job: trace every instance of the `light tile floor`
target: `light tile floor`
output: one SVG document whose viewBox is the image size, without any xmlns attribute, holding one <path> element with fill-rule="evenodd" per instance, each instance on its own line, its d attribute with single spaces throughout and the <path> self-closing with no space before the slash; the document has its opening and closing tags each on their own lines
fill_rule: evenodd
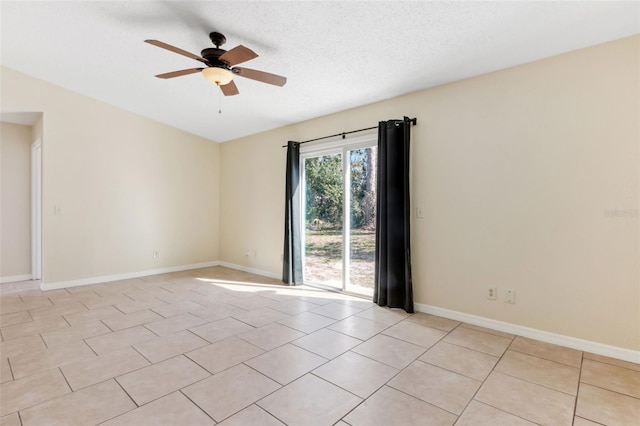
<svg viewBox="0 0 640 426">
<path fill-rule="evenodd" d="M 221 425 L 499 425 L 640 425 L 640 365 L 595 355 L 425 314 L 408 315 L 404 311 L 381 308 L 363 299 L 311 289 L 285 287 L 278 281 L 220 267 L 210 268 L 45 292 L 39 291 L 37 281 L 0 285 L 0 425 Z"/>
</svg>

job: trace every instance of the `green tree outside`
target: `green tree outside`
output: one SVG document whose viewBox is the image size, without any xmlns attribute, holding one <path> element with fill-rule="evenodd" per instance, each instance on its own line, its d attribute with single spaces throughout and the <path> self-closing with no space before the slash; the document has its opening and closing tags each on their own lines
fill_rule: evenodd
<svg viewBox="0 0 640 426">
<path fill-rule="evenodd" d="M 306 222 L 307 228 L 315 230 L 341 230 L 343 225 L 343 184 L 342 154 L 334 154 L 306 159 L 305 163 L 306 183 Z M 375 206 L 375 150 L 367 148 L 350 151 L 351 199 L 351 229 L 373 225 Z"/>
</svg>

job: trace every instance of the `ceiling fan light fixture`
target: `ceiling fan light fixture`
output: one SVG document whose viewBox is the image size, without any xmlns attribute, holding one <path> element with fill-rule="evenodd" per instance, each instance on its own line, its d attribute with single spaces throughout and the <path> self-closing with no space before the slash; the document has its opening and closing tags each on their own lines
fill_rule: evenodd
<svg viewBox="0 0 640 426">
<path fill-rule="evenodd" d="M 209 67 L 202 70 L 203 76 L 209 81 L 219 86 L 221 85 L 225 85 L 231 82 L 233 78 L 233 74 L 231 71 L 224 68 L 214 67 Z"/>
</svg>

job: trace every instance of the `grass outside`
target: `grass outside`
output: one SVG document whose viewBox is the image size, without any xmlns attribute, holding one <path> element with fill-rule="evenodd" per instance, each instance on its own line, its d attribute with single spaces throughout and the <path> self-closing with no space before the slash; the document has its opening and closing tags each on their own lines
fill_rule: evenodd
<svg viewBox="0 0 640 426">
<path fill-rule="evenodd" d="M 321 283 L 341 288 L 342 276 L 342 231 L 330 231 L 324 230 L 320 231 L 306 230 L 305 249 L 305 281 Z M 374 279 L 375 232 L 370 230 L 351 230 L 350 285 L 366 289 L 373 289 Z"/>
</svg>

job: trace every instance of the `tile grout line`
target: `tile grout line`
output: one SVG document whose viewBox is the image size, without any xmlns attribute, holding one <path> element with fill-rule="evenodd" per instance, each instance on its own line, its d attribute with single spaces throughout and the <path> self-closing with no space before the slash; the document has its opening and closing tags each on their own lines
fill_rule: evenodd
<svg viewBox="0 0 640 426">
<path fill-rule="evenodd" d="M 378 360 L 367 355 L 357 352 L 353 350 L 369 341 L 367 340 L 348 350 L 344 353 L 352 351 L 356 354 L 362 356 L 371 360 L 382 364 L 389 367 L 402 371 L 414 362 L 418 361 L 425 362 L 418 359 L 421 357 L 440 341 L 434 343 L 431 347 L 427 348 L 419 345 L 415 345 L 422 349 L 424 348 L 423 352 L 412 360 L 409 364 L 404 367 L 398 368 L 397 366 L 391 365 L 383 361 Z M 460 375 L 460 373 L 456 373 L 452 371 L 450 372 Z M 426 363 L 433 366 L 435 364 Z M 409 343 L 408 341 L 404 343 Z M 464 375 L 463 375 L 465 377 L 469 377 Z M 391 336 L 386 336 L 389 337 Z M 441 368 L 443 367 L 438 367 Z M 446 370 L 449 371 L 451 370 Z"/>
<path fill-rule="evenodd" d="M 581 359 L 580 366 L 571 365 L 564 362 L 558 361 L 552 359 L 546 358 L 536 355 L 529 353 L 524 352 L 520 350 L 508 348 L 514 352 L 536 358 L 542 360 L 555 363 L 560 365 L 563 366 L 575 368 L 580 369 L 582 368 L 582 356 Z M 583 353 L 583 351 L 572 349 L 573 350 Z M 518 337 L 520 336 L 515 336 Z"/>
<path fill-rule="evenodd" d="M 20 411 L 24 410 L 55 400 L 74 393 L 66 378 L 59 367 L 54 368 L 45 371 L 58 370 L 62 376 L 70 391 L 62 395 L 57 396 L 53 398 L 48 399 L 44 401 L 40 401 L 27 406 L 10 413 L 6 413 L 3 417 L 13 413 L 17 413 L 21 421 Z M 26 376 L 12 381 L 14 382 L 18 380 L 25 379 L 33 376 Z M 9 381 L 5 383 L 10 383 Z M 36 373 L 39 374 L 41 373 Z"/>
<path fill-rule="evenodd" d="M 38 335 L 40 338 L 40 339 L 43 343 L 45 348 L 49 348 L 49 347 L 44 339 L 44 336 L 43 338 L 42 333 L 38 333 Z"/>
<path fill-rule="evenodd" d="M 31 319 L 31 321 L 35 321 L 34 320 L 33 316 L 29 310 L 27 310 L 27 313 Z"/>
<path fill-rule="evenodd" d="M 129 346 L 147 361 L 151 364 L 150 365 L 142 367 L 138 369 L 131 371 L 132 372 L 142 370 L 140 369 L 144 368 L 155 365 L 156 364 L 149 359 L 136 348 L 135 349 L 135 345 Z M 184 355 L 185 354 L 180 354 L 173 357 L 169 358 L 165 360 L 158 361 L 158 363 L 161 362 L 174 358 L 180 355 Z M 124 374 L 128 374 L 131 372 L 126 373 Z M 141 342 L 144 343 L 146 342 Z"/>
<path fill-rule="evenodd" d="M 531 384 L 545 388 L 545 389 L 564 394 L 565 395 L 569 396 L 575 399 L 577 398 L 577 387 L 576 390 L 576 395 L 571 394 L 551 387 L 547 385 L 534 382 L 530 380 L 520 377 L 501 371 L 495 371 L 496 373 L 513 378 Z"/>
<path fill-rule="evenodd" d="M 99 383 L 101 383 L 105 382 L 109 380 L 112 380 L 117 383 L 117 384 L 132 402 L 136 406 L 127 412 L 120 414 L 123 415 L 137 409 L 137 408 L 141 407 L 133 398 L 122 385 L 117 379 L 117 377 L 116 377 L 109 379 Z M 89 386 L 84 388 L 83 389 L 87 388 L 91 386 Z M 120 416 L 115 416 L 118 417 Z"/>
<path fill-rule="evenodd" d="M 68 381 L 61 368 L 61 366 L 57 367 L 58 370 L 64 379 L 67 385 L 71 392 L 69 393 L 71 394 L 75 392 Z M 45 402 L 47 401 L 42 401 Z M 54 399 L 56 399 L 55 397 Z"/>
<path fill-rule="evenodd" d="M 635 399 L 640 401 L 640 397 L 635 397 L 635 396 L 624 393 L 614 390 L 593 384 L 585 382 L 581 382 L 578 384 L 584 384 L 598 389 L 617 394 L 618 395 Z"/>
<path fill-rule="evenodd" d="M 395 390 L 403 393 L 428 404 L 434 406 L 436 406 L 406 393 L 389 385 L 391 381 L 403 372 L 412 364 L 417 360 L 417 358 L 403 368 L 399 369 L 396 374 L 395 374 L 387 380 L 373 392 L 368 396 L 364 398 L 354 394 L 357 397 L 363 400 L 346 413 L 340 420 L 344 421 L 344 417 L 348 416 L 352 412 L 355 410 L 365 402 L 372 396 L 385 386 L 388 386 Z M 376 336 L 380 335 L 384 335 L 383 332 L 405 320 L 406 318 L 392 325 L 391 325 L 372 336 L 368 339 L 364 340 L 359 344 L 353 348 L 348 350 L 334 358 L 335 359 L 343 355 L 348 352 L 350 352 L 356 347 L 361 345 L 365 343 Z M 313 373 L 315 369 L 309 372 L 319 378 L 323 380 L 348 392 L 353 394 L 354 393 L 336 384 Z M 423 354 L 436 344 L 443 339 L 447 335 L 444 335 L 437 341 L 423 352 Z M 371 358 L 365 356 L 354 352 L 355 354 L 371 359 Z M 372 359 L 374 361 L 379 362 L 384 365 L 388 365 L 376 360 Z M 443 410 L 448 412 L 450 412 L 439 407 L 436 407 Z M 391 335 L 386 337 L 392 337 Z M 401 339 L 397 340 L 405 341 Z M 407 343 L 412 343 L 408 342 L 404 341 Z M 333 359 L 329 361 L 330 363 Z M 389 367 L 396 368 L 391 366 Z"/>
<path fill-rule="evenodd" d="M 175 392 L 178 392 L 184 396 L 186 398 L 196 407 L 214 422 L 214 424 L 215 424 L 219 423 L 201 407 L 194 401 L 185 393 L 183 391 L 185 388 L 192 385 L 200 382 L 209 378 L 206 378 L 192 384 L 179 389 Z M 152 402 L 151 400 L 150 402 L 146 404 L 148 404 Z M 212 377 L 214 376 L 210 376 L 208 377 Z M 164 397 L 168 395 L 163 396 Z"/>
<path fill-rule="evenodd" d="M 388 384 L 384 384 L 395 391 L 396 391 L 405 395 L 420 402 L 424 403 L 430 406 L 438 409 L 455 416 L 457 417 L 456 422 L 461 415 L 458 415 L 446 409 L 427 401 L 421 399 L 402 390 L 394 387 Z"/>
<path fill-rule="evenodd" d="M 396 388 L 389 384 L 391 381 L 402 373 L 411 365 L 418 360 L 419 356 L 406 366 L 401 369 L 398 369 L 398 371 L 394 376 L 390 378 L 381 386 L 375 390 L 372 394 L 365 398 L 355 407 L 342 417 L 345 417 L 356 409 L 363 403 L 385 386 L 387 386 L 410 397 L 452 414 L 459 418 L 459 416 L 443 408 L 437 406 L 429 402 L 423 400 L 407 393 L 401 390 Z M 384 335 L 383 332 L 392 327 L 402 322 L 408 318 L 408 317 L 393 325 L 364 341 L 360 344 L 363 344 L 377 335 Z M 420 355 L 421 356 L 438 343 L 448 335 L 447 333 L 435 342 Z M 412 343 L 406 341 L 402 339 L 397 339 L 408 343 Z M 347 352 L 351 351 L 353 348 L 347 351 Z M 385 335 L 385 336 L 390 337 L 394 337 Z"/>
<path fill-rule="evenodd" d="M 515 339 L 515 335 L 511 340 L 512 340 L 508 347 L 504 351 L 495 364 L 491 371 L 490 371 L 482 382 L 480 386 L 474 394 L 467 405 L 465 407 L 460 416 L 461 417 L 467 409 L 471 402 L 474 401 L 491 407 L 499 411 L 510 415 L 524 420 L 528 422 L 537 424 L 535 421 L 525 418 L 517 414 L 507 411 L 503 410 L 502 408 L 496 407 L 486 402 L 475 399 L 475 398 L 478 393 L 482 388 L 491 374 L 495 371 L 495 369 L 506 353 Z M 524 379 L 516 378 L 522 380 Z"/>
<path fill-rule="evenodd" d="M 249 365 L 244 363 L 254 358 L 249 359 L 220 372 L 221 373 L 237 366 L 242 365 L 252 370 L 270 380 L 279 385 L 280 386 L 262 397 L 232 414 L 223 419 L 219 423 L 223 422 L 244 410 L 252 405 L 256 405 L 257 406 L 282 423 L 286 425 L 283 421 L 263 407 L 258 405 L 258 402 L 266 398 L 276 392 L 282 389 L 286 386 L 294 382 L 302 377 L 308 373 L 303 374 L 303 376 L 298 377 L 293 380 L 285 385 L 282 384 L 276 380 L 257 370 Z M 220 373 L 217 373 L 210 376 L 213 377 Z M 194 402 L 194 404 L 198 404 Z"/>
<path fill-rule="evenodd" d="M 572 418 L 572 425 L 574 421 L 575 423 L 575 418 L 577 414 L 577 406 L 579 395 L 582 376 L 582 370 L 584 362 L 584 352 L 581 352 L 580 366 L 576 391 L 576 395 L 574 400 Z"/>
<path fill-rule="evenodd" d="M 10 372 L 11 376 L 11 381 L 12 381 L 16 380 L 11 360 L 8 356 L 7 358 L 7 362 L 9 365 Z"/>
<path fill-rule="evenodd" d="M 487 380 L 495 370 L 498 365 L 501 361 L 511 345 L 515 339 L 515 336 L 504 350 L 492 368 L 486 376 L 482 381 L 470 399 L 465 406 L 458 418 L 462 416 L 469 406 L 473 400 L 482 403 L 484 402 L 475 399 L 477 395 L 484 386 Z M 521 417 L 513 413 L 508 412 L 507 413 L 517 417 Z M 506 412 L 505 411 L 496 407 L 492 407 L 501 411 Z M 456 329 L 460 326 L 459 325 Z"/>
<path fill-rule="evenodd" d="M 634 372 L 640 373 L 640 369 L 636 369 L 625 366 L 615 364 L 615 363 L 608 362 L 605 360 L 600 360 L 592 359 L 584 356 L 584 360 L 604 364 L 608 366 L 620 368 Z M 614 358 L 610 358 L 616 361 L 629 362 L 627 361 L 617 360 Z M 588 353 L 583 351 L 583 355 Z M 632 364 L 634 363 L 628 362 Z"/>
<path fill-rule="evenodd" d="M 281 419 L 264 407 L 263 407 L 257 403 L 261 401 L 270 395 L 277 391 L 277 390 L 265 396 L 252 404 L 250 405 L 255 405 L 286 426 L 287 426 L 287 423 L 285 423 L 284 419 Z"/>
</svg>

